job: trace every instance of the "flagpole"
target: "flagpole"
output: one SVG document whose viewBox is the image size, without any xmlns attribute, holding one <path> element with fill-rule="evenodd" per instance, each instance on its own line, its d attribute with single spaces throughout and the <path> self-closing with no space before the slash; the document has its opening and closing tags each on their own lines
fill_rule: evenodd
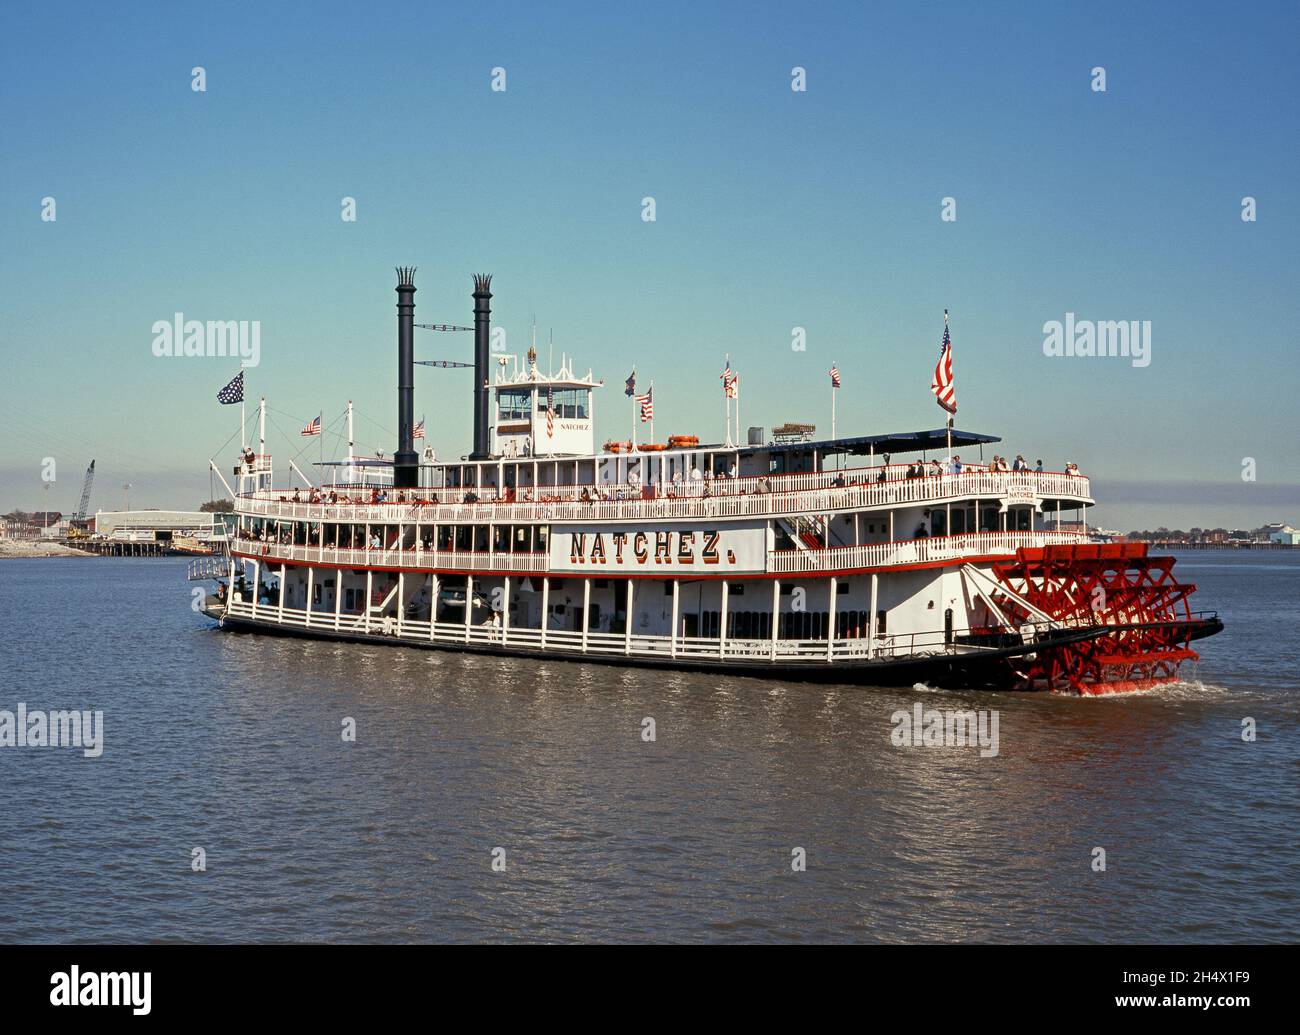
<svg viewBox="0 0 1300 1035">
<path fill-rule="evenodd" d="M 832 379 L 831 389 L 832 401 L 831 438 L 836 439 L 836 388 L 833 377 Z M 832 370 L 838 369 L 836 364 L 833 360 L 832 366 Z"/>
<path fill-rule="evenodd" d="M 952 431 L 955 414 L 955 393 L 953 410 L 948 414 L 946 425 L 947 452 L 950 466 L 952 462 Z M 946 505 L 946 524 L 945 535 L 951 535 L 951 502 Z M 945 331 L 947 331 L 949 320 L 949 311 L 945 308 L 944 316 L 945 322 Z M 951 344 L 949 344 L 949 350 L 951 350 Z"/>
<path fill-rule="evenodd" d="M 730 372 L 729 357 L 729 352 L 725 357 L 724 374 L 723 378 L 724 384 L 724 398 L 725 428 L 724 443 L 731 444 L 731 413 L 730 390 L 726 375 Z"/>
<path fill-rule="evenodd" d="M 653 408 L 651 412 L 651 417 L 649 422 L 650 426 L 650 438 L 651 442 L 655 442 Z M 653 389 L 654 383 L 652 379 L 650 383 L 649 393 L 651 398 L 651 404 L 653 407 Z"/>
</svg>

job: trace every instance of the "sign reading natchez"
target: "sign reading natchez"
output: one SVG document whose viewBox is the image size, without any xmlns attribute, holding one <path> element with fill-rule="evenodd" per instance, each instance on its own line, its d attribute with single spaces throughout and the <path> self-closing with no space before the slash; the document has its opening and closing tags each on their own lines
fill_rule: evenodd
<svg viewBox="0 0 1300 1035">
<path fill-rule="evenodd" d="M 548 544 L 549 570 L 594 572 L 604 576 L 676 571 L 758 573 L 766 571 L 767 531 L 763 526 L 710 528 L 663 524 L 625 528 L 595 528 L 591 526 L 551 526 Z"/>
</svg>

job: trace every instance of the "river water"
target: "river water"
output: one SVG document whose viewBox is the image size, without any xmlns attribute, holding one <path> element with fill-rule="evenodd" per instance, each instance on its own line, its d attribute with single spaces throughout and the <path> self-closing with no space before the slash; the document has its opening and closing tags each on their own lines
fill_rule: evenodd
<svg viewBox="0 0 1300 1035">
<path fill-rule="evenodd" d="M 1186 553 L 1177 572 L 1200 586 L 1196 606 L 1220 609 L 1228 631 L 1199 645 L 1204 657 L 1178 686 L 1115 699 L 774 684 L 756 680 L 225 634 L 191 610 L 183 560 L 95 559 L 10 560 L 0 564 L 2 708 L 103 710 L 104 750 L 98 758 L 70 748 L 0 747 L 6 818 L 0 830 L 0 942 L 27 941 L 1069 941 L 1295 941 L 1300 928 L 1299 552 Z M 893 746 L 891 714 L 923 707 L 997 710 L 998 755 L 984 758 L 978 748 Z M 1242 720 L 1254 719 L 1258 738 L 1243 741 Z M 355 743 L 340 736 L 345 719 L 356 721 Z M 644 718 L 654 718 L 655 740 L 642 739 Z M 799 848 L 807 869 L 791 868 Z"/>
</svg>

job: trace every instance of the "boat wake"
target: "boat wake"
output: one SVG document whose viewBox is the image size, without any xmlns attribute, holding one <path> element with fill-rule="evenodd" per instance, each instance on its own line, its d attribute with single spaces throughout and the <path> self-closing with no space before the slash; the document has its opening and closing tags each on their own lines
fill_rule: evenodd
<svg viewBox="0 0 1300 1035">
<path fill-rule="evenodd" d="M 1120 701 L 1138 698 L 1154 698 L 1172 701 L 1199 701 L 1218 700 L 1239 693 L 1230 688 L 1208 683 L 1198 680 L 1181 680 L 1152 687 L 1118 693 L 1094 695 L 1079 695 L 1085 699 L 1095 701 Z"/>
</svg>

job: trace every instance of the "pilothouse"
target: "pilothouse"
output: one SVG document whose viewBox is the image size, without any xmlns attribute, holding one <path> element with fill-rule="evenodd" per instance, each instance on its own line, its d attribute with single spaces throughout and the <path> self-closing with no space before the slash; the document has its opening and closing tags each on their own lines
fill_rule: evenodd
<svg viewBox="0 0 1300 1035">
<path fill-rule="evenodd" d="M 314 483 L 294 464 L 282 483 L 266 447 L 246 448 L 233 468 L 237 523 L 226 563 L 195 565 L 191 575 L 219 583 L 204 610 L 225 629 L 438 649 L 698 669 L 748 676 L 870 685 L 948 685 L 1098 694 L 1145 688 L 1176 679 L 1181 665 L 1198 657 L 1190 643 L 1223 628 L 1216 615 L 1191 610 L 1193 587 L 1173 577 L 1173 558 L 1149 556 L 1144 545 L 1092 543 L 1085 516 L 1093 501 L 1089 479 L 1077 471 L 1007 470 L 977 458 L 999 438 L 952 428 L 817 439 L 810 425 L 711 443 L 684 433 L 646 442 L 617 438 L 596 447 L 595 408 L 601 381 L 566 357 L 542 370 L 534 347 L 524 356 L 493 356 L 489 347 L 491 276 L 474 276 L 474 447 L 465 459 L 440 461 L 414 447 L 414 268 L 398 270 L 398 442 L 392 457 L 322 462 Z M 935 396 L 951 396 L 950 354 L 947 378 Z"/>
</svg>

